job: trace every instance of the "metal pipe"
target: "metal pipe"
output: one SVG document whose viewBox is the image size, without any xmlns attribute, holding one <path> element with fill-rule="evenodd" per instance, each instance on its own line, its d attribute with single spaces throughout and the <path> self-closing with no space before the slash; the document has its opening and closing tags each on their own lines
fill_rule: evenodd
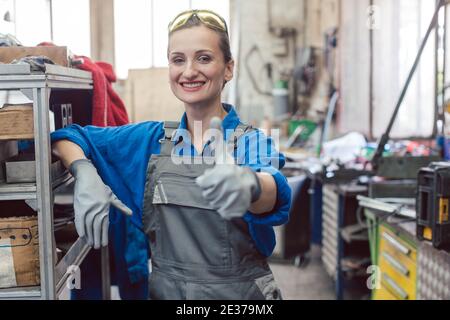
<svg viewBox="0 0 450 320">
<path fill-rule="evenodd" d="M 50 21 L 50 37 L 52 43 L 54 40 L 53 23 L 53 5 L 52 0 L 48 0 L 49 4 Z"/>
<path fill-rule="evenodd" d="M 374 114 L 373 116 L 374 111 L 373 100 L 373 93 L 374 59 L 374 54 L 373 56 L 374 51 L 373 28 L 369 28 L 369 138 L 372 139 L 374 135 L 373 128 L 373 120 Z M 372 8 L 374 4 L 374 0 L 370 0 L 369 4 Z"/>
<path fill-rule="evenodd" d="M 435 105 L 434 111 L 434 115 L 433 128 L 432 130 L 434 136 L 438 133 L 437 121 L 439 118 L 439 113 L 440 115 L 439 108 L 438 94 L 439 90 L 439 64 L 440 56 L 438 52 L 439 46 L 439 13 L 438 15 L 435 28 L 435 50 L 434 54 L 435 64 L 435 86 L 434 107 Z M 435 0 L 436 4 L 438 5 L 440 0 Z"/>
<path fill-rule="evenodd" d="M 274 33 L 274 29 L 273 25 L 271 12 L 272 10 L 272 5 L 271 0 L 267 0 L 267 11 L 268 25 L 269 31 L 270 33 Z"/>
<path fill-rule="evenodd" d="M 250 56 L 254 53 L 258 53 L 262 61 L 264 62 L 261 52 L 258 46 L 257 45 L 253 45 L 251 49 L 249 50 L 244 59 L 244 64 L 246 68 L 249 78 L 255 90 L 260 94 L 268 96 L 272 96 L 272 94 L 270 91 L 266 91 L 260 88 L 256 79 L 253 74 L 252 69 L 249 63 Z"/>
<path fill-rule="evenodd" d="M 448 9 L 446 5 L 444 8 L 444 14 L 442 42 L 443 52 L 442 57 L 443 58 L 442 83 L 441 102 L 440 115 L 439 117 L 442 122 L 441 130 L 440 134 L 444 135 L 445 127 L 445 113 L 446 93 L 444 87 L 445 87 L 446 81 L 447 65 L 446 67 L 447 61 L 446 53 L 447 51 L 447 43 L 448 27 L 447 23 L 448 15 Z"/>
</svg>

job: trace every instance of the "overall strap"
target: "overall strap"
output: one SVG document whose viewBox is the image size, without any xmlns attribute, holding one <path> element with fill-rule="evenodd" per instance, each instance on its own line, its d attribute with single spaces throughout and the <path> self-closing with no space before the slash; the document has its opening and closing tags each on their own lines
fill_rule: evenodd
<svg viewBox="0 0 450 320">
<path fill-rule="evenodd" d="M 161 139 L 159 141 L 161 145 L 161 149 L 160 154 L 163 155 L 171 155 L 172 150 L 174 142 L 173 138 L 175 133 L 179 126 L 179 122 L 177 121 L 164 121 L 163 126 L 164 133 L 164 137 Z"/>
<path fill-rule="evenodd" d="M 228 139 L 228 143 L 233 143 L 234 147 L 234 150 L 237 150 L 238 142 L 241 137 L 247 133 L 252 131 L 255 130 L 252 126 L 247 124 L 241 123 L 239 123 L 232 135 Z"/>
<path fill-rule="evenodd" d="M 175 121 L 166 121 L 163 123 L 164 137 L 158 141 L 161 143 L 161 148 L 160 155 L 171 155 L 172 150 L 174 143 L 173 137 L 175 133 L 179 126 L 179 122 Z M 237 148 L 237 143 L 240 138 L 245 134 L 251 131 L 256 130 L 252 126 L 244 123 L 239 123 L 235 130 L 232 134 L 228 139 L 228 143 L 233 143 L 234 149 L 235 151 Z"/>
</svg>

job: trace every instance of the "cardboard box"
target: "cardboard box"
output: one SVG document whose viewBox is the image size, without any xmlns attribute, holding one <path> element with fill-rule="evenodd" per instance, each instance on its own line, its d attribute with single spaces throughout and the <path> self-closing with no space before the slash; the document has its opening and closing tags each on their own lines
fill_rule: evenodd
<svg viewBox="0 0 450 320">
<path fill-rule="evenodd" d="M 14 105 L 6 106 L 0 109 L 0 140 L 10 140 L 29 139 L 33 139 L 34 135 L 33 108 L 32 104 L 28 104 L 26 105 Z"/>
<path fill-rule="evenodd" d="M 34 286 L 40 284 L 39 249 L 38 224 L 36 215 L 28 217 L 22 217 L 0 218 L 0 288 L 7 288 L 21 286 Z"/>
<path fill-rule="evenodd" d="M 55 64 L 63 66 L 70 67 L 69 58 L 70 54 L 66 46 L 49 46 L 27 47 L 22 47 L 0 47 L 0 62 L 7 64 L 12 62 L 13 60 L 21 58 L 27 56 L 45 56 L 51 59 Z"/>
</svg>

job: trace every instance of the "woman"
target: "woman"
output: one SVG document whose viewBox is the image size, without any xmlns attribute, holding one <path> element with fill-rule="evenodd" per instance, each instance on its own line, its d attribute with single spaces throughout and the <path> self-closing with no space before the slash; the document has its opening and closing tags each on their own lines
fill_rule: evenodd
<svg viewBox="0 0 450 320">
<path fill-rule="evenodd" d="M 275 150 L 272 141 L 259 131 L 242 124 L 232 106 L 221 103 L 221 92 L 226 83 L 232 79 L 234 63 L 230 51 L 227 26 L 223 18 L 210 11 L 194 10 L 181 13 L 170 23 L 168 53 L 170 86 L 175 96 L 184 103 L 185 111 L 180 123 L 168 122 L 148 122 L 112 128 L 80 127 L 76 125 L 53 133 L 54 149 L 74 176 L 76 181 L 74 194 L 75 222 L 79 235 L 95 248 L 108 245 L 108 225 L 121 218 L 116 209 L 132 216 L 131 221 L 147 235 L 151 254 L 152 270 L 149 282 L 149 294 L 152 299 L 281 299 L 266 259 L 272 252 L 275 244 L 273 226 L 287 222 L 290 203 L 290 189 L 284 177 L 278 170 L 284 163 L 284 157 Z M 110 230 L 114 239 L 113 246 L 118 242 L 126 241 L 124 254 L 130 277 L 145 273 L 142 268 L 148 256 L 142 255 L 143 240 L 127 233 L 124 238 Z M 220 118 L 225 135 L 217 140 L 209 139 L 208 130 L 214 117 Z M 231 148 L 227 163 L 217 164 L 218 154 L 227 154 L 219 147 L 224 139 Z M 139 257 L 129 258 L 133 250 L 141 253 Z M 261 152 L 259 145 L 266 145 L 265 151 Z"/>
</svg>

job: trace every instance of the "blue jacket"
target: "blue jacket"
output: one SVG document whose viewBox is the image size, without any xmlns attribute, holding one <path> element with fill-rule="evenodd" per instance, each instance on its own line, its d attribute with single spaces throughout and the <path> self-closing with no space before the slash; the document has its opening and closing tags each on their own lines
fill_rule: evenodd
<svg viewBox="0 0 450 320">
<path fill-rule="evenodd" d="M 141 283 L 146 287 L 149 273 L 148 268 L 148 262 L 149 256 L 146 236 L 141 230 L 141 220 L 147 165 L 151 155 L 160 153 L 160 145 L 159 141 L 163 136 L 163 122 L 148 121 L 136 124 L 105 128 L 92 126 L 82 127 L 75 125 L 55 131 L 51 136 L 53 142 L 58 140 L 65 139 L 72 141 L 81 147 L 87 157 L 93 162 L 105 184 L 109 185 L 118 198 L 134 212 L 130 220 L 117 212 L 115 208 L 111 208 L 110 219 L 110 246 L 114 256 L 112 269 L 115 273 L 116 279 L 122 294 L 123 290 L 130 290 L 130 285 Z M 279 171 L 284 165 L 285 159 L 283 155 L 276 150 L 272 139 L 263 134 L 260 130 L 253 130 L 240 139 L 235 156 L 238 162 L 249 166 L 256 171 L 264 171 L 272 174 L 277 185 L 277 200 L 275 206 L 271 213 L 257 215 L 247 212 L 244 216 L 244 220 L 248 223 L 250 235 L 255 242 L 257 249 L 266 256 L 271 255 L 275 245 L 275 237 L 273 226 L 287 223 L 290 205 L 291 191 L 286 179 Z M 240 122 L 239 117 L 232 106 L 223 104 L 228 113 L 222 123 L 224 130 L 235 129 Z M 184 139 L 181 151 L 191 150 L 192 154 L 197 153 L 189 139 Z M 186 128 L 186 113 L 181 120 L 179 128 Z M 146 290 L 140 290 L 144 295 Z"/>
</svg>

